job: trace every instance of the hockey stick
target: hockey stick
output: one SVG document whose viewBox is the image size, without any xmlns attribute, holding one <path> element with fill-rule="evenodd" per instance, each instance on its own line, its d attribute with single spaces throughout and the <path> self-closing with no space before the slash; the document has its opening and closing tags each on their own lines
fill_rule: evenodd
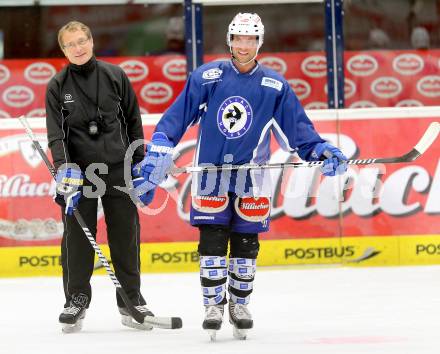
<svg viewBox="0 0 440 354">
<path fill-rule="evenodd" d="M 436 139 L 440 131 L 440 122 L 432 122 L 427 129 L 417 144 L 407 153 L 401 156 L 396 157 L 384 158 L 354 159 L 346 161 L 348 165 L 367 165 L 377 163 L 397 163 L 410 162 L 415 160 L 425 152 L 432 144 Z M 300 162 L 295 162 L 279 163 L 259 165 L 255 164 L 235 165 L 213 166 L 199 166 L 175 167 L 170 170 L 170 174 L 174 175 L 182 173 L 221 171 L 242 170 L 265 169 L 288 168 L 316 167 L 323 165 L 324 161 L 315 161 L 309 162 L 304 161 Z"/>
<path fill-rule="evenodd" d="M 115 274 L 111 268 L 106 258 L 99 247 L 81 215 L 77 209 L 74 209 L 73 214 L 86 236 L 98 257 L 102 265 L 103 265 L 116 288 L 116 292 L 120 295 L 130 314 L 139 324 L 148 324 L 154 327 L 169 329 L 176 329 L 182 327 L 182 320 L 178 317 L 166 317 L 146 316 L 135 307 L 122 287 Z M 55 180 L 56 178 L 56 171 L 40 144 L 34 135 L 32 130 L 25 117 L 21 116 L 19 120 L 23 126 L 34 147 L 38 152 L 45 163 L 50 173 Z"/>
</svg>

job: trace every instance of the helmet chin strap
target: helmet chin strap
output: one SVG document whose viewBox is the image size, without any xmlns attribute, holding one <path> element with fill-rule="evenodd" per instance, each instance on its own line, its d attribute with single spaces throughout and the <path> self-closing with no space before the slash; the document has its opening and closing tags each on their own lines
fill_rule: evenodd
<svg viewBox="0 0 440 354">
<path fill-rule="evenodd" d="M 244 62 L 244 63 L 239 61 L 234 55 L 232 49 L 231 45 L 230 47 L 230 52 L 232 57 L 237 64 L 244 66 L 250 63 L 255 60 L 258 54 L 259 48 L 257 49 L 256 53 L 253 58 L 252 58 L 248 61 Z"/>
</svg>

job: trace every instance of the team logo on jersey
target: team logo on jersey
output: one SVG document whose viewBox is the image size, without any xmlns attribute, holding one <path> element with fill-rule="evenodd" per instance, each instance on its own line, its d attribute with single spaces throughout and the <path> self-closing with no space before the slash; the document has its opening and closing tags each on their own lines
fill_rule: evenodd
<svg viewBox="0 0 440 354">
<path fill-rule="evenodd" d="M 242 97 L 238 96 L 233 96 L 226 99 L 221 105 L 217 113 L 217 119 L 218 127 L 222 134 L 226 136 L 226 138 L 231 139 L 239 138 L 245 134 L 249 129 L 252 123 L 253 115 L 252 109 L 248 101 Z"/>
<path fill-rule="evenodd" d="M 214 68 L 207 70 L 202 73 L 202 78 L 206 80 L 211 80 L 220 78 L 223 72 L 221 69 L 217 68 Z"/>
<path fill-rule="evenodd" d="M 66 93 L 64 97 L 64 103 L 71 103 L 76 102 L 73 99 L 72 95 L 70 93 Z"/>
</svg>

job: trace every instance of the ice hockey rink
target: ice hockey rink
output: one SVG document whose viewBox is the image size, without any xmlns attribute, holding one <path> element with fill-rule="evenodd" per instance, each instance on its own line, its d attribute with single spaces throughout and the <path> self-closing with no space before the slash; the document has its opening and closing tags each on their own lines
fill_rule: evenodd
<svg viewBox="0 0 440 354">
<path fill-rule="evenodd" d="M 93 299 L 85 319 L 82 331 L 74 334 L 63 334 L 57 320 L 63 305 L 62 282 L 60 277 L 0 279 L 0 314 L 0 354 L 55 353 L 158 353 L 264 353 L 329 354 L 437 354 L 440 325 L 440 266 L 351 268 L 338 266 L 322 268 L 258 268 L 254 293 L 249 307 L 254 317 L 254 329 L 249 332 L 247 340 L 239 341 L 232 337 L 232 330 L 226 314 L 222 329 L 217 333 L 217 342 L 210 342 L 208 334 L 201 328 L 203 313 L 198 273 L 158 274 L 143 274 L 142 290 L 150 308 L 159 316 L 182 316 L 184 328 L 177 330 L 154 329 L 148 333 L 123 327 L 116 309 L 113 284 L 107 276 L 92 277 Z"/>
</svg>

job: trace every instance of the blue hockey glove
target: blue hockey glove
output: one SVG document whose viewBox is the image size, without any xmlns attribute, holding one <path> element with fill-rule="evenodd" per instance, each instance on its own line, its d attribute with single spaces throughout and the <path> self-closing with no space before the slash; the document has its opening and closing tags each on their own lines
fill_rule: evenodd
<svg viewBox="0 0 440 354">
<path fill-rule="evenodd" d="M 323 175 L 327 176 L 331 176 L 340 175 L 345 173 L 347 169 L 347 157 L 336 147 L 326 142 L 322 143 L 318 143 L 315 147 L 311 154 L 311 161 L 324 161 L 324 163 L 321 167 L 321 171 Z"/>
<path fill-rule="evenodd" d="M 164 133 L 157 132 L 153 134 L 151 143 L 147 145 L 146 155 L 143 161 L 141 162 L 142 166 L 142 173 L 144 178 L 157 186 L 165 180 L 167 172 L 172 165 L 173 161 L 172 157 L 173 151 L 173 144 Z"/>
<path fill-rule="evenodd" d="M 134 198 L 140 202 L 144 206 L 149 205 L 152 201 L 154 197 L 156 185 L 152 183 L 145 179 L 142 173 L 142 168 L 141 163 L 137 165 L 132 169 L 133 194 Z"/>
<path fill-rule="evenodd" d="M 82 195 L 82 190 L 84 182 L 84 178 L 81 170 L 73 168 L 62 168 L 57 171 L 56 180 L 56 195 L 54 199 L 56 203 L 64 207 L 66 215 L 72 215 L 74 210 L 77 206 Z"/>
</svg>

